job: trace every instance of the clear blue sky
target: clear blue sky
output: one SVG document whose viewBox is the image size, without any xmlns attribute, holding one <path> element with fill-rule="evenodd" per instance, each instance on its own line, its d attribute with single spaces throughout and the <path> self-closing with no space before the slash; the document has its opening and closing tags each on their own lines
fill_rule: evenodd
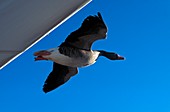
<svg viewBox="0 0 170 112">
<path fill-rule="evenodd" d="M 109 2 L 104 2 L 104 0 L 95 0 L 59 27 L 37 44 L 23 54 L 3 69 L 0 72 L 0 112 L 170 112 L 170 0 L 113 0 Z M 95 14 L 100 11 L 109 29 L 108 36 L 106 40 L 97 41 L 93 46 L 93 49 L 103 49 L 116 52 L 126 57 L 126 61 L 111 61 L 105 58 L 100 58 L 97 63 L 89 67 L 79 69 L 79 74 L 74 77 L 67 83 L 63 86 L 47 94 L 43 94 L 42 87 L 45 80 L 52 68 L 52 62 L 43 61 L 41 62 L 34 62 L 33 52 L 43 49 L 47 49 L 58 46 L 65 38 L 68 34 L 78 28 L 86 16 Z"/>
</svg>

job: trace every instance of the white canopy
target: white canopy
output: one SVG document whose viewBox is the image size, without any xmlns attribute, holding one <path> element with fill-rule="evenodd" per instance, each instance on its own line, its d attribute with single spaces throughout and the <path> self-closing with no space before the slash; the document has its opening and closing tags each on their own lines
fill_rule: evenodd
<svg viewBox="0 0 170 112">
<path fill-rule="evenodd" d="M 33 0 L 35 1 L 29 0 L 0 0 L 0 69 L 3 69 L 2 68 L 13 60 L 36 43 L 61 24 L 78 11 L 84 6 L 88 4 L 92 0 Z"/>
</svg>

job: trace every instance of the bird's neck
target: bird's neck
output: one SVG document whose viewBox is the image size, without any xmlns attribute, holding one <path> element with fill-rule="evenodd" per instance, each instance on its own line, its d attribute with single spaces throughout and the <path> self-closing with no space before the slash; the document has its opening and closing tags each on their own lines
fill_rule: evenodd
<svg viewBox="0 0 170 112">
<path fill-rule="evenodd" d="M 118 56 L 116 53 L 103 51 L 104 50 L 97 50 L 100 52 L 99 56 L 103 56 L 111 60 L 116 60 Z"/>
</svg>

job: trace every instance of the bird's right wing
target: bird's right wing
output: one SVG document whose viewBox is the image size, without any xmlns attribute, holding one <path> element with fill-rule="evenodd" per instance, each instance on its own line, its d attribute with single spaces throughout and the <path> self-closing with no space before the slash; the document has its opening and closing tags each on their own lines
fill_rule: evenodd
<svg viewBox="0 0 170 112">
<path fill-rule="evenodd" d="M 58 64 L 54 62 L 53 65 L 53 69 L 52 71 L 47 78 L 45 82 L 43 87 L 43 91 L 46 93 L 51 91 L 60 86 L 66 82 L 72 77 L 70 76 L 73 76 L 78 73 L 78 71 L 76 67 L 70 67 Z"/>
<path fill-rule="evenodd" d="M 63 44 L 61 44 L 61 46 L 65 44 L 65 45 L 69 45 L 77 48 L 88 50 L 90 50 L 92 45 L 94 41 L 101 39 L 105 39 L 106 37 L 107 31 L 107 27 L 104 22 L 100 13 L 98 11 L 98 15 L 94 16 L 88 16 L 83 22 L 80 28 L 73 32 L 68 36 Z"/>
</svg>

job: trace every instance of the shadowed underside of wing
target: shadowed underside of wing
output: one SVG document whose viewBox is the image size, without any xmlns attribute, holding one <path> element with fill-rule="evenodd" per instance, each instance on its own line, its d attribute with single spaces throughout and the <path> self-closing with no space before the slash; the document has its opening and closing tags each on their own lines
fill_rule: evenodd
<svg viewBox="0 0 170 112">
<path fill-rule="evenodd" d="M 52 71 L 47 78 L 45 82 L 43 87 L 43 91 L 46 93 L 53 90 L 58 87 L 65 83 L 66 82 L 72 77 L 70 76 L 73 76 L 78 73 L 78 71 L 76 67 L 75 68 L 62 65 L 55 63 L 53 63 L 53 69 Z"/>
<path fill-rule="evenodd" d="M 73 32 L 66 38 L 65 42 L 61 44 L 61 46 L 64 45 L 68 45 L 82 49 L 89 50 L 90 50 L 92 45 L 94 41 L 101 39 L 105 39 L 106 38 L 107 28 L 104 22 L 100 13 L 98 11 L 98 15 L 92 16 L 88 16 L 83 22 L 80 28 L 77 30 Z"/>
</svg>

